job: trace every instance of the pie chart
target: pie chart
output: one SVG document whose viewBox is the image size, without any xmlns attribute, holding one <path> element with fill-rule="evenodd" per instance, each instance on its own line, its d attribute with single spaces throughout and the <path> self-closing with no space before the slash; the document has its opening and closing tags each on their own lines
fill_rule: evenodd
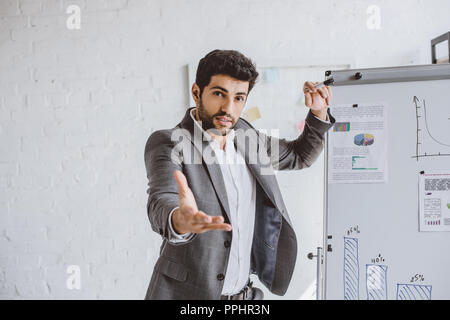
<svg viewBox="0 0 450 320">
<path fill-rule="evenodd" d="M 364 134 L 359 134 L 354 136 L 354 144 L 360 146 L 368 146 L 373 144 L 374 142 L 374 137 L 372 134 L 362 133 Z"/>
</svg>

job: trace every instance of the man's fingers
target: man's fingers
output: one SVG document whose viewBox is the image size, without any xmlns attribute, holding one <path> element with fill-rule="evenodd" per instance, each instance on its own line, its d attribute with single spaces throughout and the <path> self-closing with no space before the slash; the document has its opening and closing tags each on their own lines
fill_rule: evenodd
<svg viewBox="0 0 450 320">
<path fill-rule="evenodd" d="M 308 81 L 304 83 L 304 92 L 310 92 L 306 89 L 308 89 L 312 92 L 315 92 L 316 91 L 315 86 L 314 88 L 315 83 Z"/>
<path fill-rule="evenodd" d="M 327 96 L 325 100 L 328 107 L 330 104 L 332 96 L 331 89 L 329 86 L 324 87 L 326 88 L 327 92 Z"/>
<path fill-rule="evenodd" d="M 331 101 L 332 97 L 332 89 L 328 86 L 326 87 L 328 92 L 327 105 L 329 105 Z"/>
<path fill-rule="evenodd" d="M 197 211 L 199 212 L 196 212 L 193 218 L 194 218 L 194 223 L 210 223 L 212 220 L 212 218 L 208 215 L 201 211 Z"/>
<path fill-rule="evenodd" d="M 221 216 L 216 216 L 212 217 L 212 222 L 215 223 L 222 223 L 224 222 L 224 218 Z"/>
<path fill-rule="evenodd" d="M 201 227 L 201 232 L 204 232 L 214 230 L 218 230 L 231 231 L 231 229 L 232 229 L 230 224 L 222 223 L 208 223 L 210 224 L 205 224 L 205 225 Z"/>
<path fill-rule="evenodd" d="M 212 230 L 220 230 L 231 231 L 231 225 L 223 223 L 213 223 L 208 225 L 207 225 L 206 229 L 207 231 Z"/>
<path fill-rule="evenodd" d="M 314 102 L 314 100 L 318 98 L 319 96 L 326 101 L 327 105 L 329 102 L 329 100 L 331 96 L 331 89 L 327 86 L 316 89 L 315 86 L 320 82 L 312 82 L 308 81 L 304 83 L 305 104 L 307 107 L 311 107 Z"/>
<path fill-rule="evenodd" d="M 174 175 L 175 178 L 177 182 L 179 190 L 179 193 L 183 195 L 187 192 L 189 188 L 187 183 L 187 179 L 186 178 L 182 172 L 178 170 L 175 170 Z"/>
<path fill-rule="evenodd" d="M 328 95 L 328 91 L 325 87 L 321 87 L 323 88 L 320 88 L 317 90 L 322 98 L 325 99 L 327 99 Z"/>
<path fill-rule="evenodd" d="M 329 98 L 333 97 L 332 96 L 332 91 L 331 87 L 327 86 L 326 86 L 328 93 Z"/>
<path fill-rule="evenodd" d="M 312 96 L 309 92 L 305 92 L 305 104 L 308 108 L 309 107 L 312 105 Z"/>
<path fill-rule="evenodd" d="M 193 224 L 194 228 L 198 229 L 198 232 L 203 232 L 211 230 L 222 230 L 231 231 L 231 225 L 226 223 L 224 223 L 224 219 L 223 216 L 210 216 L 202 211 L 198 211 L 195 215 L 194 217 Z"/>
<path fill-rule="evenodd" d="M 211 216 L 207 214 L 202 211 L 198 211 L 195 216 L 194 219 L 195 223 L 200 223 L 198 224 L 207 223 L 223 223 L 224 221 L 224 220 L 223 216 Z"/>
</svg>

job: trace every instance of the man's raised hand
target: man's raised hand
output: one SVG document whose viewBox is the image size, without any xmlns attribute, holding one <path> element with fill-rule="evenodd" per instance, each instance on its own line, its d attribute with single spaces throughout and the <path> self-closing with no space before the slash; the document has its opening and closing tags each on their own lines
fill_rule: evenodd
<svg viewBox="0 0 450 320">
<path fill-rule="evenodd" d="M 332 93 L 331 88 L 328 86 L 321 87 L 316 89 L 314 86 L 320 83 L 318 82 L 314 82 L 306 81 L 304 84 L 304 89 L 303 89 L 305 96 L 305 105 L 313 110 L 319 110 L 329 106 L 331 101 Z"/>
</svg>

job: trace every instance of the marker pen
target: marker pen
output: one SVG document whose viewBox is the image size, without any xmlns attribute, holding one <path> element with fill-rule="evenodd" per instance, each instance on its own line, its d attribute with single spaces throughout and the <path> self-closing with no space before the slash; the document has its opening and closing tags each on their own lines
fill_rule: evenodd
<svg viewBox="0 0 450 320">
<path fill-rule="evenodd" d="M 334 79 L 332 78 L 330 78 L 314 86 L 315 90 L 316 89 L 326 86 L 331 85 L 334 83 Z M 311 92 L 313 92 L 307 87 L 305 87 L 306 91 Z"/>
</svg>

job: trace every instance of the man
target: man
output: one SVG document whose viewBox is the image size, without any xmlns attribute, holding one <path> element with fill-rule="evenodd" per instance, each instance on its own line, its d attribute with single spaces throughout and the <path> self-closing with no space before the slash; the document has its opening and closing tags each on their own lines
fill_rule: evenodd
<svg viewBox="0 0 450 320">
<path fill-rule="evenodd" d="M 252 286 L 249 278 L 250 274 L 256 274 L 262 283 L 274 294 L 284 295 L 291 280 L 297 254 L 297 241 L 276 180 L 273 170 L 293 170 L 308 167 L 315 161 L 323 148 L 324 134 L 334 123 L 334 119 L 329 113 L 328 109 L 331 98 L 331 90 L 328 86 L 316 90 L 313 83 L 307 81 L 304 86 L 305 103 L 310 109 L 306 119 L 303 133 L 295 140 L 289 141 L 269 136 L 257 131 L 245 120 L 240 117 L 249 94 L 256 81 L 258 74 L 252 62 L 239 52 L 231 50 L 214 50 L 200 60 L 192 93 L 197 107 L 188 109 L 182 121 L 172 129 L 155 131 L 148 139 L 145 150 L 145 161 L 149 182 L 147 210 L 152 229 L 163 237 L 159 258 L 155 265 L 145 299 L 227 299 L 256 300 L 263 298 L 262 290 Z"/>
</svg>

